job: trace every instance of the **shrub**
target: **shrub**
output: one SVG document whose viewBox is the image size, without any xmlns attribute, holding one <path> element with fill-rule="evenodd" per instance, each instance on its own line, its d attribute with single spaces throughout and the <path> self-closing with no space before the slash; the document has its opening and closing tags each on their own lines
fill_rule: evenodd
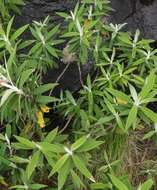
<svg viewBox="0 0 157 190">
<path fill-rule="evenodd" d="M 1 119 L 0 148 L 0 183 L 4 188 L 15 189 L 88 189 L 109 189 L 130 190 L 136 188 L 143 190 L 150 190 L 155 183 L 155 174 L 148 169 L 147 175 L 143 175 L 143 180 L 133 185 L 124 163 L 128 152 L 128 141 L 133 132 L 144 131 L 143 140 L 154 138 L 156 142 L 156 132 L 157 114 L 153 108 L 156 101 L 156 70 L 157 50 L 152 46 L 153 40 L 141 39 L 139 29 L 133 35 L 127 32 L 120 31 L 126 24 L 108 24 L 105 18 L 111 9 L 107 0 L 84 0 L 76 4 L 74 11 L 69 14 L 61 12 L 56 13 L 64 18 L 65 24 L 53 26 L 47 16 L 43 22 L 35 22 L 15 30 L 13 27 L 14 17 L 10 18 L 8 10 L 12 9 L 19 12 L 18 5 L 22 5 L 24 1 L 0 1 L 2 22 L 0 26 L 0 115 Z M 71 64 L 76 64 L 80 72 L 80 79 L 82 86 L 76 96 L 67 90 L 60 93 L 60 98 L 53 97 L 53 89 L 59 84 L 60 79 Z M 55 69 L 60 61 L 65 62 L 65 69 L 54 83 L 44 84 L 42 78 L 49 69 Z M 50 109 L 61 117 L 64 124 L 52 130 L 50 125 L 53 121 L 51 114 L 47 114 L 47 119 L 44 113 L 48 113 Z M 94 75 L 90 73 L 85 81 L 81 77 L 81 69 L 83 65 L 93 62 Z M 21 35 L 30 29 L 32 40 L 23 40 Z M 143 141 L 138 138 L 139 143 Z"/>
</svg>

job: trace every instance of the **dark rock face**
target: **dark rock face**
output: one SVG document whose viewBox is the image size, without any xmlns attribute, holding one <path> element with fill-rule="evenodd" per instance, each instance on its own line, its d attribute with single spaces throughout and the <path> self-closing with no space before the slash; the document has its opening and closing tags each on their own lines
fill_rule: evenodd
<svg viewBox="0 0 157 190">
<path fill-rule="evenodd" d="M 75 7 L 77 0 L 30 0 L 32 1 L 28 1 L 21 11 L 22 13 L 21 15 L 16 17 L 16 27 L 19 27 L 25 24 L 30 24 L 33 20 L 38 21 L 43 20 L 46 16 L 50 15 L 51 17 L 51 22 L 59 23 L 62 22 L 62 19 L 56 15 L 56 12 L 70 12 Z M 55 95 L 59 94 L 60 89 L 68 89 L 72 91 L 73 92 L 77 91 L 80 88 L 81 84 L 80 75 L 78 67 L 76 63 L 71 63 L 70 65 L 64 74 L 61 78 L 59 82 L 59 87 L 54 91 Z M 66 66 L 63 62 L 59 62 L 59 68 L 57 69 L 53 69 L 48 71 L 46 75 L 43 76 L 43 81 L 44 83 L 55 82 L 58 77 L 62 72 Z M 89 64 L 84 65 L 81 70 L 81 74 L 82 80 L 90 72 L 92 68 L 92 63 L 87 63 Z M 29 39 L 29 33 L 26 33 L 23 37 L 27 39 L 28 37 Z"/>
<path fill-rule="evenodd" d="M 115 11 L 116 12 L 112 12 L 110 18 L 109 17 L 109 22 L 118 23 L 124 23 L 124 22 L 128 23 L 126 30 L 127 29 L 133 31 L 138 28 L 139 28 L 143 36 L 147 38 L 152 38 L 156 40 L 157 40 L 157 0 L 109 0 L 111 1 L 111 5 Z M 61 22 L 60 18 L 54 14 L 58 11 L 63 11 L 68 12 L 73 9 L 77 1 L 78 0 L 33 0 L 29 1 L 26 4 L 22 9 L 22 14 L 16 18 L 16 25 L 19 26 L 32 22 L 32 20 L 36 20 L 38 21 L 44 18 L 48 15 L 52 15 L 52 22 Z"/>
<path fill-rule="evenodd" d="M 124 23 L 124 22 L 128 23 L 126 30 L 134 31 L 136 28 L 140 29 L 142 36 L 146 38 L 149 38 L 157 40 L 157 0 L 111 0 L 111 4 L 112 6 L 115 10 L 116 11 L 112 13 L 109 19 L 109 22 L 118 23 Z"/>
<path fill-rule="evenodd" d="M 134 31 L 138 28 L 142 32 L 143 37 L 150 38 L 157 40 L 157 0 L 111 0 L 111 5 L 115 10 L 108 19 L 109 22 L 116 23 L 124 23 L 124 22 L 128 23 L 126 30 Z M 25 24 L 30 23 L 34 20 L 38 21 L 44 18 L 48 15 L 52 16 L 52 22 L 62 22 L 59 17 L 54 14 L 58 11 L 63 11 L 68 12 L 73 9 L 77 1 L 78 0 L 33 0 L 29 1 L 27 3 L 22 9 L 22 14 L 16 18 L 16 27 L 21 26 Z M 63 76 L 60 81 L 60 89 L 70 89 L 71 91 L 75 91 L 79 89 L 80 85 L 79 75 L 78 68 L 76 64 L 71 64 L 70 66 Z M 50 70 L 47 75 L 43 77 L 45 82 L 54 82 L 63 70 L 65 65 L 61 63 L 59 69 Z M 92 67 L 91 63 L 82 67 L 82 76 L 84 77 L 90 72 Z M 29 34 L 27 34 L 24 38 L 27 38 Z"/>
<path fill-rule="evenodd" d="M 44 18 L 48 15 L 51 15 L 52 21 L 58 21 L 60 17 L 56 16 L 56 12 L 63 11 L 68 11 L 72 10 L 75 5 L 76 1 L 77 0 L 32 0 L 30 1 L 28 0 L 25 6 L 23 6 L 21 11 L 22 13 L 21 15 L 17 17 L 17 24 L 21 25 L 31 23 L 33 19 L 34 20 L 39 21 Z"/>
<path fill-rule="evenodd" d="M 53 91 L 53 95 L 54 95 L 58 96 L 61 89 L 63 90 L 67 90 L 67 89 L 71 91 L 71 92 L 75 92 L 79 90 L 82 84 L 81 83 L 92 70 L 93 66 L 92 62 L 90 62 L 81 67 L 81 74 L 79 71 L 79 67 L 78 69 L 77 63 L 73 62 L 75 63 L 71 63 L 67 70 L 66 70 L 64 74 L 59 81 L 59 86 Z M 43 80 L 45 83 L 49 83 L 54 82 L 63 71 L 66 66 L 64 63 L 60 63 L 58 69 L 55 69 L 49 70 L 45 76 L 43 76 Z"/>
</svg>

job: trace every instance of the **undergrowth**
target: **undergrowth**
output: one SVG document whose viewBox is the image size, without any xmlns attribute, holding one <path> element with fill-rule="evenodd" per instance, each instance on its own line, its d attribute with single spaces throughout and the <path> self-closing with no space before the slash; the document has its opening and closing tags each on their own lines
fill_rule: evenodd
<svg viewBox="0 0 157 190">
<path fill-rule="evenodd" d="M 157 99 L 157 81 L 156 77 L 157 67 L 157 50 L 153 45 L 154 41 L 141 38 L 139 29 L 133 34 L 121 31 L 125 24 L 109 24 L 106 19 L 111 9 L 107 0 L 84 0 L 76 4 L 74 11 L 55 13 L 65 21 L 58 25 L 51 23 L 49 15 L 42 22 L 34 21 L 30 24 L 17 29 L 13 27 L 17 16 L 11 16 L 14 12 L 20 14 L 20 6 L 25 5 L 22 0 L 10 1 L 0 0 L 0 101 L 0 116 L 1 120 L 0 131 L 0 189 L 21 189 L 30 190 L 37 189 L 54 190 L 58 189 L 75 190 L 99 189 L 106 190 L 145 190 L 156 189 L 156 179 L 157 163 L 156 159 L 157 123 L 156 103 Z M 81 89 L 74 94 L 67 90 L 61 91 L 59 97 L 55 97 L 53 91 L 59 84 L 62 77 L 71 64 L 75 64 L 79 68 Z M 47 84 L 43 83 L 43 77 L 49 69 L 57 69 L 58 63 L 65 64 L 65 68 L 55 81 Z M 82 67 L 92 62 L 93 72 L 88 74 L 86 80 L 82 80 Z M 53 116 L 49 112 L 57 114 L 63 122 L 52 129 Z M 24 40 L 21 35 L 30 31 L 30 39 Z"/>
</svg>

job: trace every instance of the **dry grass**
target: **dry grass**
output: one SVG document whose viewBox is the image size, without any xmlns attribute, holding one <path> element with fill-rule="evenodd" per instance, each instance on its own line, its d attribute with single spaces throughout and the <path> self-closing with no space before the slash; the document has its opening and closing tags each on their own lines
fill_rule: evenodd
<svg viewBox="0 0 157 190">
<path fill-rule="evenodd" d="M 127 150 L 124 156 L 124 166 L 123 164 L 124 170 L 128 171 L 130 181 L 131 181 L 133 185 L 136 185 L 140 183 L 140 182 L 144 182 L 147 178 L 152 176 L 152 177 L 156 178 L 156 183 L 157 181 L 157 159 L 156 161 L 157 153 L 157 146 L 152 139 L 150 140 L 142 140 L 143 136 L 146 132 L 145 130 L 139 130 L 141 131 L 136 131 L 131 133 L 129 136 L 128 141 Z"/>
</svg>

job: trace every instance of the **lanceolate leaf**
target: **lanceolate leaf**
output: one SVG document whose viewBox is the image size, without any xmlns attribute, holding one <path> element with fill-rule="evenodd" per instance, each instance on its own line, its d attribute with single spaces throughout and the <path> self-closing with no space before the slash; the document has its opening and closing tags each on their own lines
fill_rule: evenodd
<svg viewBox="0 0 157 190">
<path fill-rule="evenodd" d="M 38 96 L 40 97 L 36 98 L 36 101 L 41 104 L 48 104 L 49 103 L 58 101 L 58 99 L 54 97 L 48 96 Z"/>
<path fill-rule="evenodd" d="M 86 143 L 86 142 L 88 138 L 88 134 L 87 136 L 84 136 L 79 139 L 74 143 L 73 143 L 71 147 L 72 151 L 75 151 L 76 150 L 80 147 L 85 143 Z"/>
<path fill-rule="evenodd" d="M 46 48 L 51 55 L 57 58 L 58 58 L 58 56 L 55 50 L 51 45 L 47 44 L 46 47 Z"/>
<path fill-rule="evenodd" d="M 146 81 L 142 89 L 142 90 L 139 95 L 141 99 L 144 99 L 149 93 L 153 88 L 155 83 L 156 75 L 154 73 L 154 71 L 150 73 L 150 74 L 146 79 Z"/>
<path fill-rule="evenodd" d="M 33 93 L 35 95 L 41 94 L 46 92 L 50 90 L 53 90 L 57 85 L 57 83 L 48 83 L 50 84 L 45 84 L 36 88 Z"/>
<path fill-rule="evenodd" d="M 56 34 L 59 29 L 59 26 L 61 25 L 59 25 L 55 26 L 51 31 L 50 30 L 46 36 L 46 40 L 50 40 L 48 39 L 52 38 L 52 36 Z"/>
<path fill-rule="evenodd" d="M 22 88 L 25 83 L 29 78 L 29 76 L 33 73 L 34 69 L 29 69 L 27 70 L 22 72 L 21 77 L 19 83 L 19 88 Z"/>
<path fill-rule="evenodd" d="M 26 146 L 26 147 L 34 149 L 35 148 L 35 144 L 29 140 L 25 138 L 19 136 L 15 136 L 15 137 L 21 144 Z"/>
<path fill-rule="evenodd" d="M 27 29 L 29 25 L 26 25 L 20 28 L 11 36 L 11 40 L 15 40 Z"/>
<path fill-rule="evenodd" d="M 85 188 L 85 186 L 78 175 L 76 174 L 74 170 L 71 170 L 71 172 L 72 180 L 77 189 L 80 189 L 81 187 L 81 186 Z"/>
<path fill-rule="evenodd" d="M 44 187 L 44 190 L 47 186 L 48 185 L 40 184 L 34 184 L 30 185 L 31 190 L 36 190 L 43 189 Z"/>
<path fill-rule="evenodd" d="M 14 19 L 14 17 L 12 17 L 9 22 L 7 26 L 7 30 L 6 33 L 8 40 L 9 38 L 9 37 L 11 29 Z"/>
<path fill-rule="evenodd" d="M 144 135 L 143 140 L 149 139 L 156 134 L 156 131 L 150 131 Z"/>
<path fill-rule="evenodd" d="M 4 92 L 4 93 L 1 99 L 0 106 L 0 107 L 6 102 L 9 97 L 14 91 L 13 89 L 9 89 L 5 91 Z"/>
<path fill-rule="evenodd" d="M 138 95 L 135 88 L 133 87 L 135 86 L 129 85 L 131 95 L 135 103 L 138 103 L 139 101 Z"/>
<path fill-rule="evenodd" d="M 116 116 L 116 111 L 111 103 L 106 99 L 105 102 L 108 108 L 114 116 L 115 114 Z"/>
<path fill-rule="evenodd" d="M 92 175 L 88 169 L 86 167 L 83 161 L 80 157 L 75 154 L 75 155 L 72 156 L 73 161 L 77 169 L 86 177 L 92 181 L 95 182 L 95 181 Z"/>
<path fill-rule="evenodd" d="M 141 185 L 139 186 L 138 190 L 151 190 L 154 183 L 155 182 L 151 179 L 148 180 Z"/>
<path fill-rule="evenodd" d="M 135 105 L 134 104 L 130 111 L 126 122 L 126 128 L 127 130 L 133 125 L 136 120 L 137 114 L 137 106 Z"/>
<path fill-rule="evenodd" d="M 129 190 L 126 185 L 121 182 L 118 178 L 112 175 L 109 175 L 111 180 L 115 187 L 119 190 Z"/>
<path fill-rule="evenodd" d="M 111 188 L 110 187 L 110 185 L 101 183 L 94 183 L 92 184 L 91 185 L 91 189 L 94 190 L 103 190 Z"/>
<path fill-rule="evenodd" d="M 30 161 L 29 160 L 29 164 L 27 166 L 26 170 L 27 178 L 29 179 L 34 171 L 36 167 L 38 164 L 38 163 L 40 156 L 40 151 L 38 151 L 34 153 Z"/>
<path fill-rule="evenodd" d="M 68 159 L 70 157 L 68 156 L 70 155 L 66 154 L 64 155 L 58 160 L 53 168 L 54 169 L 50 172 L 49 177 L 53 176 L 52 175 L 60 170 Z"/>
<path fill-rule="evenodd" d="M 154 112 L 148 108 L 144 107 L 141 107 L 142 112 L 152 121 L 155 123 L 157 123 L 157 113 Z"/>
<path fill-rule="evenodd" d="M 50 132 L 49 132 L 44 141 L 50 143 L 54 140 L 57 135 L 58 129 L 57 127 L 56 129 L 55 129 Z"/>
<path fill-rule="evenodd" d="M 62 189 L 62 188 L 64 185 L 70 172 L 71 166 L 71 160 L 70 159 L 68 160 L 67 161 L 59 171 L 58 178 L 58 190 Z"/>
<path fill-rule="evenodd" d="M 65 151 L 62 145 L 55 144 L 51 144 L 47 142 L 41 142 L 37 144 L 40 144 L 38 145 L 42 147 L 40 148 L 46 151 L 58 153 L 64 153 Z"/>
<path fill-rule="evenodd" d="M 114 89 L 108 88 L 107 89 L 111 94 L 117 98 L 123 99 L 123 100 L 127 102 L 131 102 L 131 100 L 129 96 L 122 92 Z"/>
<path fill-rule="evenodd" d="M 97 141 L 93 139 L 88 139 L 88 141 L 76 150 L 78 151 L 76 152 L 86 152 L 96 148 L 105 142 L 101 141 Z"/>
</svg>

